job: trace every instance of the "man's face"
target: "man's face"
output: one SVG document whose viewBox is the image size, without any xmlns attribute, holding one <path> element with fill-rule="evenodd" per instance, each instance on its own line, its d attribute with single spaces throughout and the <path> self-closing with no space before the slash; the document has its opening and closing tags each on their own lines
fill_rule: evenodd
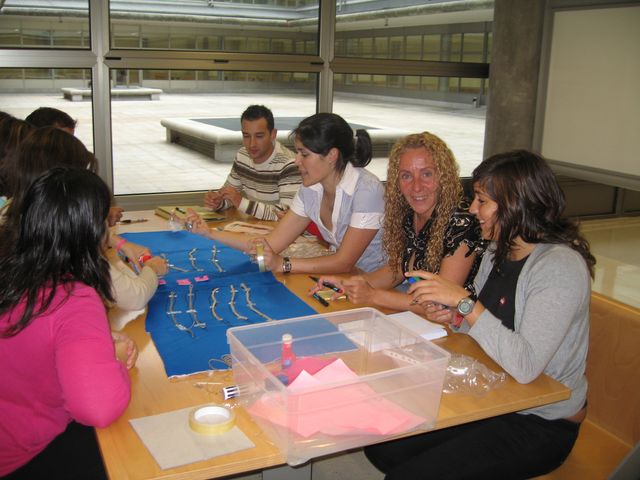
<svg viewBox="0 0 640 480">
<path fill-rule="evenodd" d="M 243 140 L 243 144 L 247 150 L 250 157 L 255 163 L 262 163 L 269 158 L 273 151 L 277 132 L 275 128 L 269 132 L 267 119 L 261 118 L 256 120 L 242 120 L 241 124 Z"/>
</svg>

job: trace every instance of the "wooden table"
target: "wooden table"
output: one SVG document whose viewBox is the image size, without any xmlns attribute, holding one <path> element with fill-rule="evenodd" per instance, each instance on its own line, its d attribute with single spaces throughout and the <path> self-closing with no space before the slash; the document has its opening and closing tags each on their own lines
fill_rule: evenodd
<svg viewBox="0 0 640 480">
<path fill-rule="evenodd" d="M 284 464 L 285 459 L 243 409 L 237 409 L 237 425 L 256 444 L 254 448 L 167 470 L 161 470 L 129 423 L 130 419 L 172 411 L 221 399 L 220 395 L 195 386 L 196 382 L 207 381 L 223 382 L 228 385 L 233 384 L 231 371 L 218 371 L 211 377 L 201 374 L 169 380 L 165 374 L 162 361 L 153 343 L 144 328 L 144 312 L 122 329 L 135 340 L 140 352 L 136 367 L 131 370 L 132 392 L 131 402 L 122 417 L 106 429 L 97 429 L 98 440 L 109 477 L 115 479 L 206 479 L 259 470 Z M 506 384 L 482 397 L 458 394 L 443 395 L 435 429 L 442 428 L 555 402 L 569 398 L 570 390 L 549 377 L 543 375 L 530 384 L 520 385 L 509 376 Z M 293 274 L 286 276 L 276 274 L 277 278 L 313 308 L 321 312 L 338 311 L 354 307 L 346 300 L 334 302 L 328 307 L 323 307 L 306 294 L 312 282 L 307 275 Z M 502 371 L 468 335 L 451 334 L 434 342 L 451 352 L 462 353 L 476 358 L 494 371 Z M 166 229 L 167 221 L 146 211 L 127 213 L 126 218 L 149 218 L 148 222 L 119 227 L 119 232 L 132 231 L 154 231 Z"/>
</svg>

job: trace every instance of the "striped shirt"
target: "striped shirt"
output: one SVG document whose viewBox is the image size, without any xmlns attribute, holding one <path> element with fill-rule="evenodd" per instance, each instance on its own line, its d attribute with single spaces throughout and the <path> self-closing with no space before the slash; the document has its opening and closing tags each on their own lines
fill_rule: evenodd
<svg viewBox="0 0 640 480">
<path fill-rule="evenodd" d="M 276 212 L 289 207 L 301 183 L 301 177 L 298 169 L 294 162 L 295 154 L 276 141 L 272 154 L 265 162 L 257 164 L 249 157 L 246 148 L 242 147 L 238 151 L 231 169 L 224 186 L 231 186 L 240 191 L 243 197 L 238 208 L 241 211 L 262 220 L 277 220 Z M 223 208 L 228 208 L 233 205 L 229 201 L 225 201 Z"/>
</svg>

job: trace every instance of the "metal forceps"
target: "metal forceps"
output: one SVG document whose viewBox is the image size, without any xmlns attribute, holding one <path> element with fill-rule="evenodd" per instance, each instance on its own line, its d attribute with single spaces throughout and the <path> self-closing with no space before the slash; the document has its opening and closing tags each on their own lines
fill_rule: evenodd
<svg viewBox="0 0 640 480">
<path fill-rule="evenodd" d="M 212 250 L 211 262 L 212 262 L 214 266 L 218 269 L 219 272 L 224 272 L 224 270 L 219 263 L 217 259 L 217 255 L 218 249 L 217 251 L 217 247 L 214 243 Z"/>
<path fill-rule="evenodd" d="M 260 316 L 264 318 L 268 321 L 274 321 L 273 319 L 256 308 L 255 307 L 255 303 L 252 302 L 250 298 L 250 293 L 251 289 L 244 283 L 239 284 L 245 293 L 246 303 L 249 309 Z"/>
<path fill-rule="evenodd" d="M 189 251 L 188 256 L 190 262 L 192 266 L 195 271 L 204 271 L 204 269 L 198 267 L 196 264 L 197 258 L 196 260 L 195 254 L 197 250 L 195 247 Z"/>
<path fill-rule="evenodd" d="M 190 314 L 192 318 L 193 322 L 191 328 L 195 327 L 202 328 L 206 328 L 206 323 L 200 321 L 197 315 L 197 311 L 194 307 L 194 299 L 195 295 L 193 292 L 193 285 L 189 284 L 189 290 L 187 295 L 188 301 L 188 309 L 186 312 Z"/>
<path fill-rule="evenodd" d="M 230 285 L 231 297 L 229 304 L 231 310 L 238 320 L 248 320 L 248 317 L 242 315 L 236 310 L 235 303 L 235 296 L 237 291 L 234 285 Z"/>
<path fill-rule="evenodd" d="M 188 272 L 189 270 L 179 267 L 171 263 L 170 262 L 166 254 L 162 253 L 159 255 L 166 260 L 165 261 L 167 262 L 167 267 L 181 272 Z"/>
<path fill-rule="evenodd" d="M 211 297 L 210 295 L 211 302 L 211 306 L 210 308 L 212 316 L 217 320 L 220 321 L 229 326 L 231 326 L 231 324 L 217 313 L 216 310 L 216 306 L 218 305 L 218 301 L 216 297 L 216 295 L 219 291 L 219 290 L 218 286 L 211 291 Z"/>
<path fill-rule="evenodd" d="M 167 313 L 171 319 L 173 323 L 176 328 L 182 331 L 188 332 L 194 339 L 195 337 L 193 332 L 190 328 L 185 326 L 178 322 L 175 315 L 183 312 L 174 310 L 175 300 L 176 302 L 177 295 L 175 291 L 171 291 L 168 296 L 169 303 Z"/>
</svg>

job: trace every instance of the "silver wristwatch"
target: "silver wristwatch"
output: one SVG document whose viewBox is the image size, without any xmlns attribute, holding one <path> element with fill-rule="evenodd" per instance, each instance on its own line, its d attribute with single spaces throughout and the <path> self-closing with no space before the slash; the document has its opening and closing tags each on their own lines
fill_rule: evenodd
<svg viewBox="0 0 640 480">
<path fill-rule="evenodd" d="M 463 317 L 471 313 L 475 305 L 475 301 L 470 297 L 465 297 L 458 302 L 457 307 L 457 312 Z"/>
</svg>

